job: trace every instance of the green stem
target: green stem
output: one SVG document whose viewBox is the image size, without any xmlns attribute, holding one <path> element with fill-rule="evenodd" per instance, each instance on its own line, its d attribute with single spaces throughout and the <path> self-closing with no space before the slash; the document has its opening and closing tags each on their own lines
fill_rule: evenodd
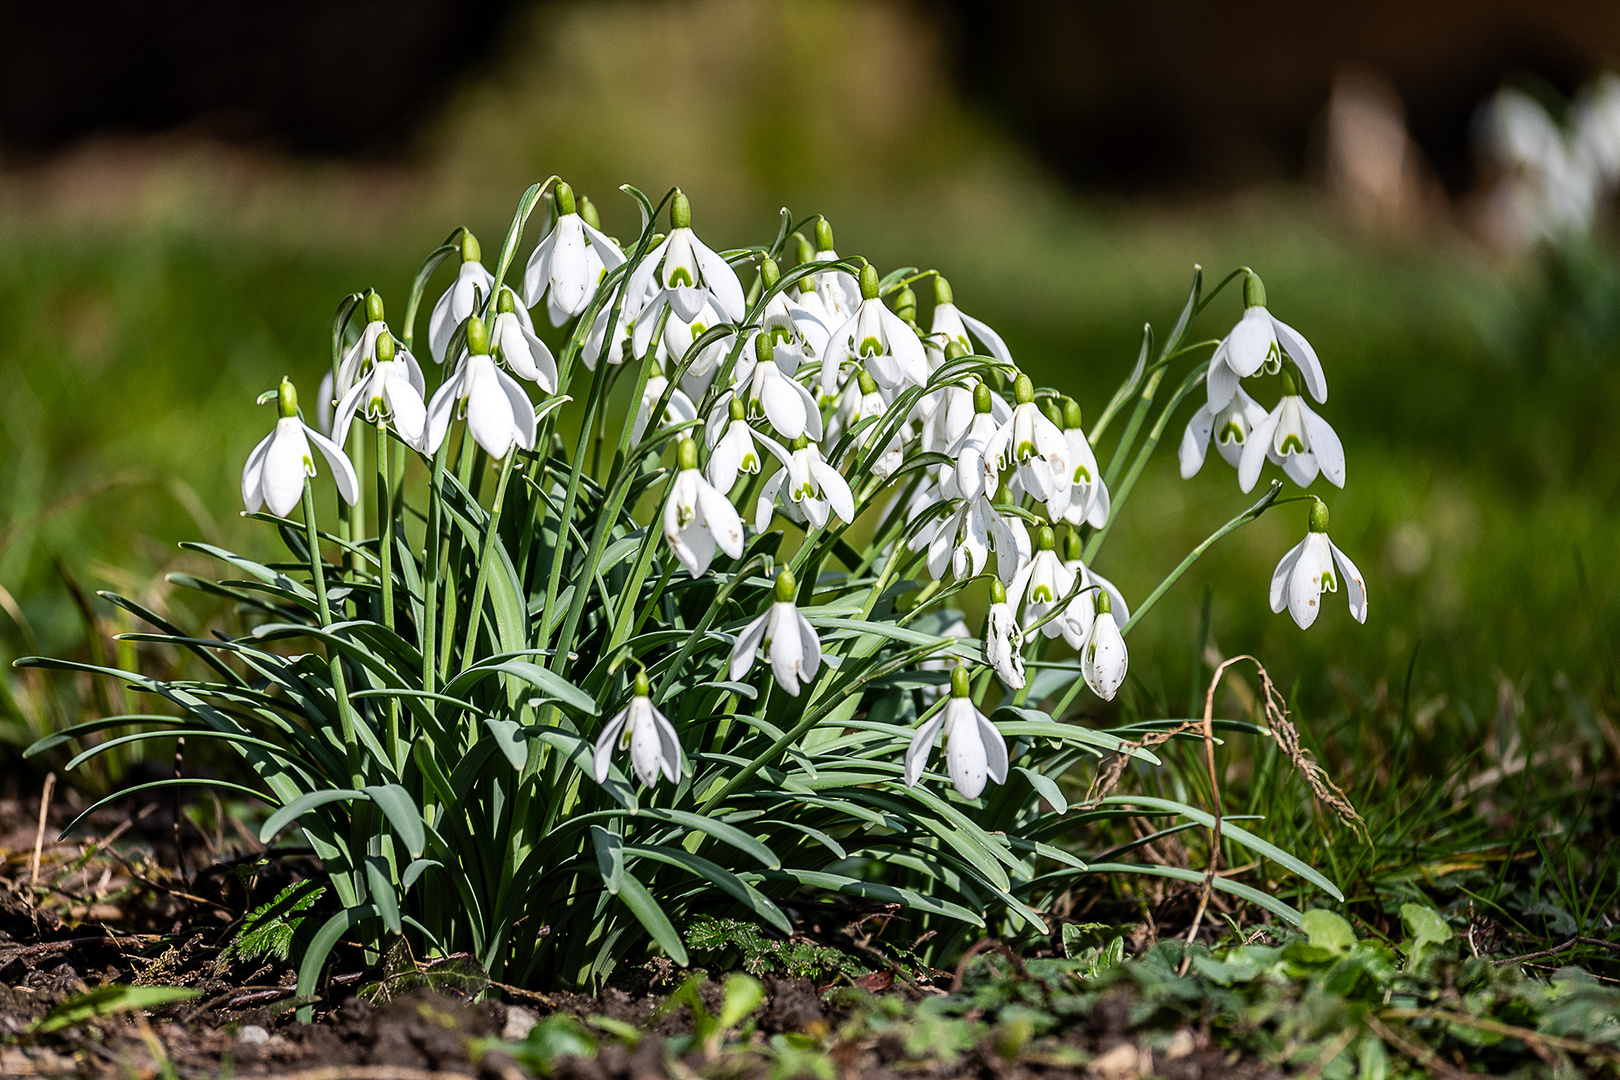
<svg viewBox="0 0 1620 1080">
<path fill-rule="evenodd" d="M 422 584 L 424 617 L 419 642 L 423 655 L 422 690 L 431 693 L 436 689 L 437 666 L 435 656 L 438 604 L 437 596 L 440 561 L 443 508 L 442 497 L 448 441 L 442 443 L 434 455 L 429 493 L 430 501 L 427 532 L 424 541 L 424 571 Z"/>
<path fill-rule="evenodd" d="M 376 429 L 377 508 L 379 527 L 379 552 L 382 617 L 383 625 L 390 630 L 395 630 L 393 572 L 393 552 L 395 523 L 393 504 L 392 459 L 389 452 L 387 427 L 380 422 Z M 404 762 L 400 750 L 400 702 L 392 698 L 388 704 L 387 749 L 396 769 L 403 772 Z"/>
<path fill-rule="evenodd" d="M 518 455 L 515 447 L 509 450 L 500 472 L 497 489 L 489 514 L 480 555 L 471 605 L 468 610 L 468 626 L 462 656 L 463 668 L 470 666 L 479 631 L 483 601 L 487 591 L 488 575 L 509 480 Z"/>
<path fill-rule="evenodd" d="M 361 786 L 363 779 L 358 763 L 358 742 L 355 735 L 355 719 L 347 691 L 340 653 L 328 645 L 328 654 L 332 683 L 349 770 L 355 786 Z M 312 484 L 306 479 L 303 492 L 303 502 L 311 568 L 322 629 L 333 624 L 326 583 L 324 560 L 320 552 L 319 536 Z"/>
</svg>

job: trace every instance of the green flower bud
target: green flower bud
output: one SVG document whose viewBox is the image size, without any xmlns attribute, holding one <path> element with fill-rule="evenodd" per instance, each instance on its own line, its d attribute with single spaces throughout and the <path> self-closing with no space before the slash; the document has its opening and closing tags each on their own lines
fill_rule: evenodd
<svg viewBox="0 0 1620 1080">
<path fill-rule="evenodd" d="M 1315 499 L 1308 514 L 1308 528 L 1310 532 L 1327 533 L 1329 529 L 1329 512 L 1325 503 L 1319 499 Z"/>
<path fill-rule="evenodd" d="M 637 672 L 634 682 L 634 695 L 638 697 L 650 697 L 650 682 L 644 669 Z"/>
<path fill-rule="evenodd" d="M 470 231 L 463 230 L 460 247 L 461 251 L 461 258 L 463 262 L 481 262 L 481 248 L 477 239 Z"/>
<path fill-rule="evenodd" d="M 681 472 L 698 468 L 698 455 L 696 443 L 693 439 L 684 436 L 678 444 L 677 455 L 677 467 Z"/>
<path fill-rule="evenodd" d="M 974 408 L 976 414 L 989 414 L 992 410 L 992 398 L 990 388 L 980 381 L 974 388 Z"/>
<path fill-rule="evenodd" d="M 1050 526 L 1042 525 L 1038 531 L 1036 541 L 1036 547 L 1038 551 L 1053 551 L 1055 547 L 1055 534 Z"/>
<path fill-rule="evenodd" d="M 1284 369 L 1281 374 L 1282 395 L 1287 396 L 1297 396 L 1298 392 L 1297 385 L 1290 371 Z"/>
<path fill-rule="evenodd" d="M 1250 270 L 1245 279 L 1244 288 L 1244 299 L 1246 307 L 1265 307 L 1267 302 L 1266 291 L 1261 278 Z"/>
<path fill-rule="evenodd" d="M 877 385 L 871 375 L 866 370 L 862 369 L 858 371 L 857 379 L 860 390 L 863 395 L 869 395 L 877 392 Z"/>
<path fill-rule="evenodd" d="M 878 298 L 879 282 L 878 274 L 875 269 L 869 262 L 862 266 L 859 278 L 862 300 L 869 300 Z"/>
<path fill-rule="evenodd" d="M 967 666 L 958 664 L 951 672 L 951 696 L 955 698 L 967 698 L 970 694 L 969 676 Z"/>
<path fill-rule="evenodd" d="M 728 410 L 730 418 L 735 421 L 740 421 L 746 419 L 746 406 L 741 397 L 735 395 L 730 399 Z"/>
<path fill-rule="evenodd" d="M 1007 596 L 1005 587 L 999 578 L 995 576 L 991 576 L 990 583 L 990 599 L 992 604 L 998 604 L 1007 602 Z"/>
<path fill-rule="evenodd" d="M 1032 403 L 1034 399 L 1034 389 L 1032 381 L 1027 375 L 1020 374 L 1015 382 L 1014 391 L 1015 402 L 1020 405 Z"/>
<path fill-rule="evenodd" d="M 935 274 L 935 305 L 954 303 L 952 289 L 947 280 L 941 275 Z"/>
<path fill-rule="evenodd" d="M 468 317 L 466 325 L 466 339 L 469 351 L 473 355 L 483 355 L 489 353 L 489 340 L 488 331 L 482 319 L 475 314 Z"/>
<path fill-rule="evenodd" d="M 944 353 L 946 360 L 952 360 L 968 354 L 968 349 L 960 340 L 952 340 L 947 343 Z"/>
<path fill-rule="evenodd" d="M 691 209 L 689 199 L 678 188 L 672 200 L 670 211 L 670 220 L 672 229 L 691 228 Z"/>
<path fill-rule="evenodd" d="M 575 195 L 570 185 L 563 181 L 559 180 L 554 188 L 554 196 L 558 217 L 576 213 Z"/>
<path fill-rule="evenodd" d="M 903 320 L 909 323 L 915 323 L 917 312 L 917 298 L 914 291 L 909 286 L 901 289 L 896 296 L 894 306 L 895 313 Z"/>
<path fill-rule="evenodd" d="M 584 222 L 593 228 L 599 230 L 601 226 L 599 211 L 593 202 L 587 197 L 579 195 L 579 212 Z"/>
<path fill-rule="evenodd" d="M 1065 548 L 1064 557 L 1066 561 L 1076 561 L 1082 559 L 1082 545 L 1078 533 L 1071 531 L 1065 535 Z"/>
<path fill-rule="evenodd" d="M 394 340 L 390 332 L 385 329 L 379 333 L 376 342 L 376 358 L 378 362 L 388 362 L 394 360 L 396 355 L 396 348 Z"/>
<path fill-rule="evenodd" d="M 1094 607 L 1096 615 L 1111 614 L 1111 601 L 1108 594 L 1105 590 L 1098 588 L 1094 594 Z"/>
<path fill-rule="evenodd" d="M 824 217 L 818 217 L 814 229 L 816 251 L 834 251 L 833 233 L 830 224 Z"/>
<path fill-rule="evenodd" d="M 774 287 L 780 279 L 780 269 L 774 259 L 767 255 L 762 260 L 759 271 L 762 284 L 767 289 Z"/>
<path fill-rule="evenodd" d="M 796 592 L 796 581 L 792 571 L 784 567 L 777 573 L 774 584 L 774 594 L 778 602 L 793 602 Z"/>
<path fill-rule="evenodd" d="M 516 309 L 515 296 L 510 288 L 503 286 L 498 293 L 496 309 L 498 314 L 505 314 L 514 313 Z"/>
<path fill-rule="evenodd" d="M 373 289 L 366 293 L 365 302 L 367 322 L 380 322 L 385 320 L 383 300 Z"/>
<path fill-rule="evenodd" d="M 279 386 L 277 395 L 278 405 L 278 413 L 281 418 L 292 418 L 298 416 L 298 401 L 296 388 L 289 378 L 284 376 Z"/>
<path fill-rule="evenodd" d="M 1069 398 L 1065 398 L 1063 406 L 1063 421 L 1061 425 L 1065 430 L 1073 430 L 1082 428 L 1082 412 L 1077 402 Z"/>
</svg>

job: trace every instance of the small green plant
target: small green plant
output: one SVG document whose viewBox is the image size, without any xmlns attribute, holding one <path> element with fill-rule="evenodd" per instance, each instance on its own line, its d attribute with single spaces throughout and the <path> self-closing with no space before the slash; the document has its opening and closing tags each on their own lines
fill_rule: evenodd
<svg viewBox="0 0 1620 1080">
<path fill-rule="evenodd" d="M 287 885 L 271 900 L 259 906 L 245 916 L 241 926 L 221 954 L 221 961 L 241 960 L 252 961 L 268 957 L 284 962 L 288 960 L 294 936 L 310 914 L 310 910 L 327 889 L 312 879 Z"/>
<path fill-rule="evenodd" d="M 853 978 L 868 973 L 872 966 L 842 950 L 803 940 L 786 940 L 768 935 L 759 925 L 748 921 L 700 916 L 690 924 L 685 941 L 693 956 L 721 970 L 738 968 L 752 975 L 772 975 L 825 981 L 829 976 L 840 974 Z"/>
</svg>

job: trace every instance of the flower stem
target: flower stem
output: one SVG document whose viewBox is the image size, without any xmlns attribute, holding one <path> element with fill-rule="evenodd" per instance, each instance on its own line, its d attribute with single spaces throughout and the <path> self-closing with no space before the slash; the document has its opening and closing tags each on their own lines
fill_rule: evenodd
<svg viewBox="0 0 1620 1080">
<path fill-rule="evenodd" d="M 327 647 L 332 683 L 350 775 L 358 787 L 363 781 L 358 764 L 358 746 L 355 734 L 354 714 L 348 696 L 340 653 L 329 644 Z M 318 527 L 312 485 L 307 479 L 302 493 L 311 569 L 322 628 L 332 625 L 332 618 L 325 578 L 324 560 L 320 552 Z"/>
</svg>

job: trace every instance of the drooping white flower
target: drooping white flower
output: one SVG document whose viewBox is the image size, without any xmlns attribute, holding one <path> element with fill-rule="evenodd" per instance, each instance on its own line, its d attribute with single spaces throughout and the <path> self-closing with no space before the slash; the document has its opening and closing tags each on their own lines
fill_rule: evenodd
<svg viewBox="0 0 1620 1080">
<path fill-rule="evenodd" d="M 374 352 L 375 359 L 361 372 L 338 405 L 332 429 L 334 442 L 341 447 L 346 443 L 350 426 L 356 414 L 363 411 L 367 419 L 374 424 L 391 423 L 399 436 L 407 445 L 422 449 L 426 427 L 425 383 L 419 367 L 408 351 L 401 350 L 396 353 L 392 335 L 385 331 L 378 336 Z"/>
<path fill-rule="evenodd" d="M 1184 479 L 1190 478 L 1202 468 L 1211 440 L 1226 463 L 1236 468 L 1250 434 L 1268 413 L 1240 386 L 1225 407 L 1213 410 L 1207 402 L 1194 413 L 1185 430 L 1178 452 L 1181 474 Z"/>
<path fill-rule="evenodd" d="M 980 382 L 966 398 L 972 407 L 971 419 L 944 451 L 956 461 L 947 486 L 966 499 L 975 499 L 987 493 L 993 495 L 1000 487 L 1001 456 L 991 452 L 991 447 L 1002 426 L 993 413 L 994 397 L 988 386 Z M 957 401 L 953 399 L 946 407 L 955 409 Z"/>
<path fill-rule="evenodd" d="M 878 294 L 879 280 L 875 269 L 869 264 L 862 268 L 860 280 L 861 299 L 856 312 L 831 335 L 821 368 L 821 392 L 829 397 L 836 393 L 844 373 L 845 362 L 857 362 L 870 373 L 880 387 L 892 390 L 908 384 L 922 386 L 927 382 L 929 371 L 923 346 L 915 331 L 886 306 Z"/>
<path fill-rule="evenodd" d="M 937 369 L 945 362 L 950 345 L 956 344 L 963 355 L 977 353 L 988 355 L 1006 364 L 1012 364 L 1010 351 L 998 333 L 986 324 L 960 311 L 955 304 L 952 289 L 944 277 L 935 275 L 935 304 L 929 335 L 925 342 L 931 370 Z"/>
<path fill-rule="evenodd" d="M 497 311 L 490 334 L 491 353 L 503 360 L 517 376 L 536 382 L 546 393 L 556 393 L 558 379 L 556 362 L 549 348 L 523 319 L 510 289 L 502 287 L 497 300 Z"/>
<path fill-rule="evenodd" d="M 764 484 L 756 506 L 755 526 L 761 533 L 767 529 L 780 495 L 782 511 L 795 520 L 820 529 L 834 513 L 847 524 L 853 522 L 855 510 L 853 494 L 847 482 L 837 469 L 823 459 L 818 445 L 802 436 L 794 442 L 790 454 L 773 442 L 766 444 L 781 460 L 784 468 L 771 476 Z"/>
<path fill-rule="evenodd" d="M 814 274 L 812 278 L 821 309 L 829 326 L 837 326 L 852 318 L 861 302 L 862 291 L 855 277 L 845 270 L 828 270 Z M 834 247 L 832 228 L 825 218 L 818 218 L 814 230 L 815 250 L 808 260 L 814 262 L 836 262 L 840 258 Z"/>
<path fill-rule="evenodd" d="M 656 357 L 662 362 L 672 367 L 687 362 L 689 350 L 714 326 L 720 325 L 723 321 L 710 299 L 705 299 L 696 315 L 688 319 L 681 318 L 672 307 L 665 307 L 656 312 L 648 311 L 645 318 L 638 318 L 631 336 L 631 346 L 635 356 L 648 356 L 653 334 L 661 329 Z M 735 343 L 735 334 L 727 333 L 713 338 L 691 357 L 683 377 L 683 384 L 707 388 L 709 379 Z M 701 397 L 701 390 L 694 389 L 694 393 Z"/>
<path fill-rule="evenodd" d="M 318 393 L 318 402 L 321 423 L 329 431 L 334 430 L 332 409 L 335 403 L 345 397 L 367 366 L 376 362 L 379 338 L 388 331 L 384 313 L 384 305 L 380 296 L 373 290 L 367 292 L 364 303 L 367 321 L 360 336 L 344 353 L 337 367 L 335 382 L 331 370 L 324 374 Z"/>
<path fill-rule="evenodd" d="M 726 419 L 723 425 L 709 424 L 711 454 L 705 475 L 718 491 L 728 494 L 735 485 L 741 473 L 757 474 L 761 466 L 761 458 L 755 442 L 756 434 L 747 422 L 746 409 L 741 399 L 733 395 L 723 400 L 717 408 L 725 408 Z"/>
<path fill-rule="evenodd" d="M 631 446 L 638 445 L 647 429 L 652 413 L 669 388 L 669 381 L 658 362 L 652 362 L 649 376 L 644 386 L 632 427 Z M 688 395 L 678 387 L 669 391 L 669 399 L 660 417 L 658 426 L 683 423 L 696 419 L 697 408 Z"/>
<path fill-rule="evenodd" d="M 697 446 L 691 438 L 682 438 L 677 449 L 677 473 L 670 489 L 663 513 L 663 530 L 666 541 L 693 579 L 707 572 L 717 548 L 734 559 L 742 556 L 744 541 L 744 528 L 740 516 L 724 494 L 717 490 L 697 468 Z"/>
<path fill-rule="evenodd" d="M 502 460 L 514 445 L 532 451 L 538 433 L 533 404 L 520 384 L 498 366 L 489 352 L 489 336 L 481 318 L 475 315 L 466 319 L 468 348 L 454 374 L 439 387 L 428 404 L 424 451 L 433 454 L 441 445 L 459 409 L 464 403 L 466 421 L 475 441 L 495 460 Z"/>
<path fill-rule="evenodd" d="M 1081 650 L 1082 674 L 1089 687 L 1103 700 L 1112 700 L 1123 683 L 1128 669 L 1128 652 L 1112 611 L 1111 599 L 1108 592 L 1100 590 L 1093 594 L 1094 616 L 1088 637 Z"/>
<path fill-rule="evenodd" d="M 553 227 L 535 248 L 526 266 L 523 281 L 523 297 L 526 308 L 537 307 L 544 299 L 553 326 L 560 326 L 568 319 L 582 313 L 591 301 L 604 270 L 612 270 L 626 261 L 624 255 L 615 243 L 578 212 L 574 194 L 569 184 L 558 182 L 553 197 L 557 214 Z"/>
<path fill-rule="evenodd" d="M 1023 634 L 1005 588 L 999 579 L 992 577 L 990 584 L 990 604 L 986 614 L 984 646 L 987 661 L 1005 686 L 1011 689 L 1021 689 L 1026 682 L 1022 652 Z"/>
<path fill-rule="evenodd" d="M 644 672 L 637 675 L 630 703 L 608 722 L 596 741 L 593 765 L 595 780 L 605 784 L 609 773 L 612 751 L 616 740 L 620 751 L 629 749 L 632 770 L 643 786 L 655 788 L 661 774 L 673 783 L 678 783 L 682 775 L 681 752 L 677 735 L 671 723 L 650 701 L 650 682 Z"/>
<path fill-rule="evenodd" d="M 330 465 L 339 493 L 351 506 L 357 502 L 359 495 L 358 481 L 352 466 L 342 449 L 299 419 L 296 391 L 291 382 L 284 377 L 277 393 L 279 418 L 272 432 L 256 446 L 247 459 L 242 476 L 242 496 L 248 512 L 255 513 L 264 505 L 275 515 L 285 517 L 300 503 L 307 479 L 316 476 L 315 462 L 310 447 L 312 442 Z"/>
<path fill-rule="evenodd" d="M 1303 487 L 1313 482 L 1319 472 L 1333 484 L 1342 488 L 1345 481 L 1345 457 L 1341 441 L 1327 421 L 1314 412 L 1296 391 L 1291 377 L 1285 372 L 1283 376 L 1283 395 L 1270 413 L 1254 427 L 1239 459 L 1238 468 L 1240 488 L 1246 493 L 1253 488 L 1267 459 L 1281 466 L 1290 478 Z"/>
<path fill-rule="evenodd" d="M 985 447 L 985 456 L 997 459 L 1010 459 L 1015 468 L 1015 477 L 1020 487 L 1037 500 L 1046 504 L 1049 516 L 1054 520 L 1060 519 L 1068 508 L 1072 484 L 1068 442 L 1061 428 L 1042 412 L 1035 403 L 1033 383 L 1028 376 L 1020 374 L 1015 383 L 1015 404 L 1010 418 L 1003 424 Z"/>
<path fill-rule="evenodd" d="M 437 300 L 431 314 L 429 325 L 430 354 L 435 362 L 444 363 L 456 330 L 477 308 L 491 296 L 494 285 L 493 275 L 481 264 L 481 247 L 472 233 L 463 232 L 460 252 L 462 261 L 456 279 Z"/>
<path fill-rule="evenodd" d="M 1334 567 L 1342 575 L 1351 615 L 1362 624 L 1367 618 L 1367 595 L 1363 577 L 1351 560 L 1330 540 L 1328 533 L 1328 510 L 1318 499 L 1311 508 L 1307 536 L 1281 559 L 1274 572 L 1270 587 L 1271 609 L 1278 614 L 1286 608 L 1301 629 L 1310 628 L 1320 611 L 1320 598 L 1323 592 L 1338 592 L 1338 578 Z"/>
<path fill-rule="evenodd" d="M 756 333 L 751 348 L 744 347 L 733 371 L 733 385 L 740 394 L 746 385 L 746 403 L 751 413 L 764 416 L 781 437 L 789 442 L 803 436 L 818 442 L 823 436 L 823 420 L 816 400 L 778 360 L 777 351 L 768 333 Z"/>
<path fill-rule="evenodd" d="M 944 730 L 948 771 L 956 791 L 966 799 L 978 799 L 989 779 L 1005 784 L 1008 767 L 1008 754 L 1003 736 L 974 705 L 969 695 L 967 668 L 959 666 L 952 670 L 951 697 L 939 714 L 920 727 L 907 750 L 905 760 L 905 778 L 907 786 L 915 786 L 925 767 L 936 737 Z"/>
<path fill-rule="evenodd" d="M 632 296 L 640 295 L 654 282 L 659 291 L 636 316 L 639 325 L 644 320 L 656 323 L 663 308 L 668 305 L 674 315 L 688 321 L 696 317 L 708 300 L 726 321 L 741 322 L 745 312 L 744 294 L 735 272 L 722 257 L 702 243 L 691 230 L 691 205 L 683 192 L 676 191 L 670 210 L 671 232 L 632 270 L 627 293 Z"/>
<path fill-rule="evenodd" d="M 1260 278 L 1250 272 L 1245 281 L 1245 314 L 1218 346 L 1211 360 L 1206 379 L 1208 404 L 1213 411 L 1223 409 L 1238 389 L 1239 380 L 1256 374 L 1263 367 L 1273 374 L 1280 370 L 1284 352 L 1297 365 L 1312 396 L 1319 402 L 1327 401 L 1327 385 L 1324 372 L 1316 353 L 1307 340 L 1294 329 L 1273 316 L 1266 307 L 1266 293 Z"/>
<path fill-rule="evenodd" d="M 1023 625 L 1027 630 L 1061 603 L 1075 587 L 1074 573 L 1056 556 L 1054 535 L 1051 527 L 1043 526 L 1038 530 L 1033 556 L 1020 569 L 1007 590 L 1012 607 L 1023 606 Z M 1063 613 L 1045 623 L 1039 630 L 1048 639 L 1055 638 L 1069 629 L 1068 607 L 1090 606 L 1089 597 L 1079 596 L 1065 606 Z"/>
<path fill-rule="evenodd" d="M 869 374 L 863 370 L 857 373 L 857 378 L 847 383 L 827 427 L 827 438 L 830 443 L 837 443 L 845 433 L 866 419 L 874 420 L 861 433 L 858 439 L 850 449 L 850 453 L 858 457 L 872 447 L 889 407 L 886 399 Z M 882 453 L 878 455 L 871 467 L 872 474 L 885 480 L 900 467 L 904 458 L 904 446 L 908 425 L 902 425 L 889 436 Z"/>
<path fill-rule="evenodd" d="M 1086 566 L 1082 557 L 1082 546 L 1078 534 L 1070 532 L 1065 540 L 1066 550 L 1063 565 L 1078 584 L 1079 592 L 1062 619 L 1064 639 L 1076 650 L 1081 650 L 1090 638 L 1095 618 L 1095 603 L 1091 594 L 1094 588 L 1108 594 L 1112 616 L 1118 625 L 1130 619 L 1130 609 L 1119 589 L 1110 581 Z"/>
<path fill-rule="evenodd" d="M 983 572 L 993 547 L 997 562 L 997 576 L 1010 584 L 1028 556 L 1021 550 L 1020 533 L 1028 540 L 1019 523 L 1002 515 L 988 494 L 981 494 L 971 499 L 964 499 L 957 508 L 942 519 L 929 522 L 915 533 L 909 545 L 913 551 L 927 547 L 927 565 L 932 576 L 938 580 L 949 570 L 959 581 Z"/>
<path fill-rule="evenodd" d="M 729 674 L 732 681 L 739 681 L 751 669 L 762 646 L 778 685 L 791 696 L 798 697 L 801 686 L 811 685 L 819 670 L 821 656 L 819 638 L 815 630 L 795 604 L 796 581 L 791 571 L 784 567 L 777 574 L 774 585 L 775 600 L 767 611 L 746 625 L 738 635 L 730 660 Z"/>
</svg>

